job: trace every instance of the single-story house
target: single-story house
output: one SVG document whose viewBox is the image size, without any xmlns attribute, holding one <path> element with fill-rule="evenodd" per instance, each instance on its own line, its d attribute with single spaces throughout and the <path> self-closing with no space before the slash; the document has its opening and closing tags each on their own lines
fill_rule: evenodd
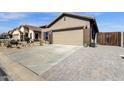
<svg viewBox="0 0 124 93">
<path fill-rule="evenodd" d="M 67 13 L 62 13 L 61 15 L 54 20 L 48 25 L 44 28 L 42 28 L 42 40 L 48 40 L 50 44 L 60 44 L 77 45 L 82 45 L 86 43 L 90 45 L 95 42 L 96 34 L 99 32 L 98 27 L 96 21 L 94 17 L 83 16 Z"/>
<path fill-rule="evenodd" d="M 94 17 L 84 16 L 73 14 L 67 13 L 63 13 L 59 16 L 49 24 L 44 26 L 37 27 L 35 26 L 25 25 L 21 25 L 21 26 L 17 28 L 12 31 L 12 37 L 19 40 L 25 40 L 26 37 L 29 37 L 31 40 L 36 41 L 34 40 L 48 41 L 48 43 L 53 44 L 59 44 L 76 45 L 84 45 L 85 43 L 89 45 L 92 45 L 90 44 L 95 43 L 97 33 L 99 32 L 98 27 L 96 21 L 96 19 Z"/>
<path fill-rule="evenodd" d="M 26 39 L 24 38 L 28 38 L 27 37 L 31 39 L 33 41 L 40 40 L 41 38 L 41 28 L 39 27 L 28 25 L 21 25 L 20 27 L 16 28 L 9 32 L 10 34 L 11 32 L 12 38 L 13 38 L 17 40 L 21 40 L 22 41 Z"/>
<path fill-rule="evenodd" d="M 22 32 L 18 29 L 20 28 L 16 28 L 12 30 L 11 35 L 12 33 L 12 38 L 16 40 L 20 40 L 21 38 L 21 36 Z"/>
</svg>

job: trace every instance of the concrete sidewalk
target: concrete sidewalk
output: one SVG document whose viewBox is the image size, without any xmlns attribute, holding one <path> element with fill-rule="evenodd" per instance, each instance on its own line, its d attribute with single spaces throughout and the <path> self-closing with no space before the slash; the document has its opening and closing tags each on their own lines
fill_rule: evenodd
<svg viewBox="0 0 124 93">
<path fill-rule="evenodd" d="M 3 66 L 0 66 L 5 68 L 5 72 L 11 77 L 12 77 L 12 80 L 46 80 L 44 79 L 38 78 L 42 75 L 41 74 L 47 71 L 54 66 L 70 55 L 82 47 L 80 46 L 62 45 L 47 45 L 43 46 L 39 46 L 30 48 L 18 49 L 1 49 L 0 54 L 0 64 Z"/>
<path fill-rule="evenodd" d="M 20 81 L 31 81 L 42 80 L 44 79 L 42 79 L 36 74 L 30 70 L 26 68 L 18 63 L 11 61 L 8 57 L 1 53 L 0 54 L 0 65 L 5 69 L 3 69 L 6 73 L 9 77 L 10 75 L 11 80 Z"/>
<path fill-rule="evenodd" d="M 74 52 L 81 48 L 80 46 L 76 46 L 64 45 L 46 45 L 44 46 L 38 46 L 33 48 L 23 49 L 19 51 L 11 52 L 7 53 L 9 52 L 6 53 L 4 52 L 6 56 L 14 62 L 16 62 L 20 64 L 34 72 L 38 74 L 39 75 L 40 75 L 45 72 L 49 69 L 53 67 L 53 66 L 57 64 L 62 60 Z"/>
</svg>

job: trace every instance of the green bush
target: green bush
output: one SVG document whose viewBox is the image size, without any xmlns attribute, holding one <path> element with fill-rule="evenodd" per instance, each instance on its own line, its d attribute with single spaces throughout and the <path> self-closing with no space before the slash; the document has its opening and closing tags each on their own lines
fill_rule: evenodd
<svg viewBox="0 0 124 93">
<path fill-rule="evenodd" d="M 25 37 L 25 41 L 28 43 L 30 43 L 30 38 L 29 37 Z"/>
</svg>

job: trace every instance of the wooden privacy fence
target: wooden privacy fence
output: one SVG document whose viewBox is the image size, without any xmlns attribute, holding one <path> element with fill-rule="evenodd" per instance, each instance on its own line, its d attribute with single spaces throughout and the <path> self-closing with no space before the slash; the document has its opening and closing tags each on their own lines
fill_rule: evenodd
<svg viewBox="0 0 124 93">
<path fill-rule="evenodd" d="M 120 32 L 99 32 L 97 36 L 97 43 L 101 45 L 108 45 L 117 46 L 121 46 L 121 45 L 123 41 L 123 47 L 124 45 L 124 32 L 123 34 L 123 38 L 121 34 L 123 33 Z"/>
</svg>

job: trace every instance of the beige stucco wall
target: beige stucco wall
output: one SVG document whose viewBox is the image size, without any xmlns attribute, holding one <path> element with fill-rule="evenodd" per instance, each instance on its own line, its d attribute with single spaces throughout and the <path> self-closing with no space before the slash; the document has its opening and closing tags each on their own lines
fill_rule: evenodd
<svg viewBox="0 0 124 93">
<path fill-rule="evenodd" d="M 86 27 L 90 28 L 90 22 L 88 21 L 79 19 L 66 16 L 62 17 L 61 19 L 58 20 L 60 21 L 58 21 L 49 28 L 52 29 L 57 29 L 66 28 L 77 27 L 81 27 L 79 26 L 83 27 L 81 26 L 88 26 Z M 65 17 L 65 20 L 67 21 L 64 21 L 64 17 Z"/>
<path fill-rule="evenodd" d="M 56 44 L 61 44 L 74 45 L 83 45 L 83 29 L 79 29 L 75 30 L 65 31 L 57 32 L 53 32 L 53 43 Z"/>
<path fill-rule="evenodd" d="M 35 37 L 34 32 L 33 30 L 29 30 L 28 36 L 30 39 L 30 33 L 32 33 L 32 40 L 34 40 L 34 35 Z"/>
<path fill-rule="evenodd" d="M 15 40 L 19 39 L 20 41 L 20 34 L 19 30 L 15 30 L 12 34 L 14 39 L 17 39 Z"/>
<path fill-rule="evenodd" d="M 38 36 L 38 40 L 42 39 L 41 38 L 41 32 L 37 31 L 29 30 L 28 36 L 30 39 L 30 35 L 32 32 L 32 39 L 30 40 L 34 41 L 35 39 L 35 35 L 37 32 Z"/>
<path fill-rule="evenodd" d="M 20 30 L 22 32 L 24 32 L 24 27 L 21 27 Z"/>
</svg>

